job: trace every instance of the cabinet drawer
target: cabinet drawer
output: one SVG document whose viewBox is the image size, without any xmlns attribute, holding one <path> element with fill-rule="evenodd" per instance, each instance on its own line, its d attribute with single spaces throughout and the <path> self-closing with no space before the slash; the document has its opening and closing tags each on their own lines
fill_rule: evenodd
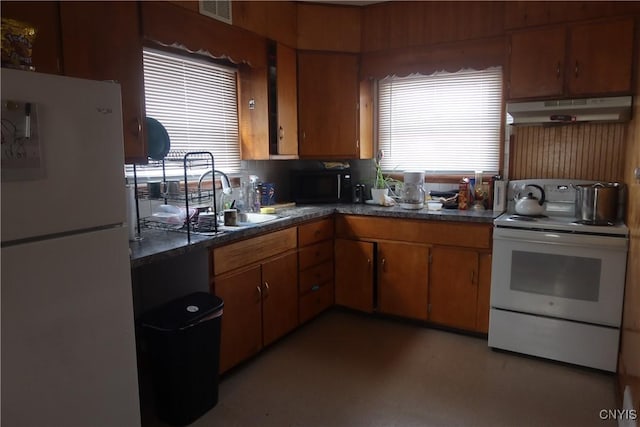
<svg viewBox="0 0 640 427">
<path fill-rule="evenodd" d="M 334 233 L 333 217 L 328 218 L 306 224 L 299 226 L 298 243 L 299 247 L 301 247 L 332 238 Z"/>
<path fill-rule="evenodd" d="M 299 268 L 301 271 L 313 266 L 333 259 L 333 240 L 329 240 L 306 247 L 299 250 Z"/>
<path fill-rule="evenodd" d="M 213 266 L 215 275 L 241 267 L 246 266 L 286 251 L 292 249 L 296 249 L 296 227 L 273 232 L 260 236 L 237 242 L 213 250 Z"/>
<path fill-rule="evenodd" d="M 321 286 L 314 291 L 300 297 L 299 306 L 299 318 L 301 324 L 311 319 L 320 313 L 333 305 L 333 284 L 325 284 L 327 285 Z"/>
<path fill-rule="evenodd" d="M 473 223 L 387 218 L 347 215 L 338 215 L 336 219 L 336 236 L 359 239 L 373 239 L 388 240 L 477 248 L 491 248 L 492 224 L 484 223 Z"/>
<path fill-rule="evenodd" d="M 324 282 L 332 281 L 334 273 L 333 268 L 333 262 L 329 261 L 300 272 L 299 275 L 299 291 L 301 295 L 311 291 L 314 286 L 322 285 Z"/>
</svg>

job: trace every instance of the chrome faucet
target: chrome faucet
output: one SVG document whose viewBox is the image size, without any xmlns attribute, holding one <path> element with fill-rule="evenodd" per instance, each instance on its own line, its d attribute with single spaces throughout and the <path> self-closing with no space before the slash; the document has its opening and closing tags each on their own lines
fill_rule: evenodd
<svg viewBox="0 0 640 427">
<path fill-rule="evenodd" d="M 199 179 L 197 188 L 198 190 L 198 194 L 202 193 L 201 192 L 201 184 L 203 180 L 207 175 L 218 173 L 221 177 L 221 181 L 223 194 L 229 195 L 232 194 L 232 189 L 229 178 L 224 172 L 217 170 L 210 169 L 204 172 L 203 172 Z"/>
</svg>

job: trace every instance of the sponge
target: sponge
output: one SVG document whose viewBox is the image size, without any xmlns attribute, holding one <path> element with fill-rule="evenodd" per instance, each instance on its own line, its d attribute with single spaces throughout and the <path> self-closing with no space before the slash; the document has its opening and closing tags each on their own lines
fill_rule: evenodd
<svg viewBox="0 0 640 427">
<path fill-rule="evenodd" d="M 276 211 L 275 208 L 271 207 L 261 207 L 260 209 L 260 213 L 265 214 L 275 214 Z"/>
</svg>

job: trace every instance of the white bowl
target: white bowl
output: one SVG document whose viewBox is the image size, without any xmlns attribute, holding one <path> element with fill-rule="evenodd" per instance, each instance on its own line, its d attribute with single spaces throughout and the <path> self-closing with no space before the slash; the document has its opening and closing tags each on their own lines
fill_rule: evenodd
<svg viewBox="0 0 640 427">
<path fill-rule="evenodd" d="M 442 202 L 436 201 L 429 201 L 428 200 L 427 205 L 428 210 L 440 210 L 442 207 Z"/>
</svg>

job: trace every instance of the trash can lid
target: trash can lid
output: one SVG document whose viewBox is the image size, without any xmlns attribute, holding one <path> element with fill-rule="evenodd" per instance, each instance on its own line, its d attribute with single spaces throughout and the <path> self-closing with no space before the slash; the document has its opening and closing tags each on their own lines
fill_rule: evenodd
<svg viewBox="0 0 640 427">
<path fill-rule="evenodd" d="M 176 330 L 183 329 L 190 326 L 207 317 L 212 315 L 223 308 L 223 300 L 216 296 L 206 292 L 196 292 L 171 301 L 146 313 L 143 317 L 141 322 L 143 327 L 147 327 L 162 330 Z"/>
</svg>

